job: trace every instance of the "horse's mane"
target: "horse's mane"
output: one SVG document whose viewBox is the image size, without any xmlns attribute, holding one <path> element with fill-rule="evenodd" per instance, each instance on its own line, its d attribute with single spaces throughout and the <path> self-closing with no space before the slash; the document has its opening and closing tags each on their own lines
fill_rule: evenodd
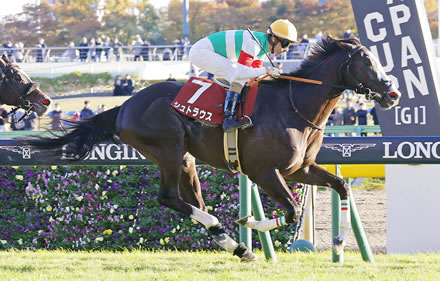
<svg viewBox="0 0 440 281">
<path fill-rule="evenodd" d="M 336 53 L 337 51 L 342 49 L 337 43 L 339 42 L 351 44 L 356 46 L 361 44 L 358 40 L 354 39 L 348 39 L 336 40 L 329 36 L 327 36 L 321 40 L 311 45 L 311 51 L 309 56 L 303 60 L 299 68 L 287 74 L 289 76 L 297 77 L 302 78 L 309 78 L 312 73 L 317 65 L 318 65 L 327 58 L 332 55 Z M 283 79 L 274 79 L 275 83 L 281 85 L 287 84 L 289 80 Z"/>
</svg>

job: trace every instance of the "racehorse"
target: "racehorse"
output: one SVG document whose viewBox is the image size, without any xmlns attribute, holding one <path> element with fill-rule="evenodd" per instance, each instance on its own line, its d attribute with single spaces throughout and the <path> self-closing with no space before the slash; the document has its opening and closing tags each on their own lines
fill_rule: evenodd
<svg viewBox="0 0 440 281">
<path fill-rule="evenodd" d="M 278 79 L 260 83 L 253 115 L 253 127 L 240 131 L 239 139 L 240 159 L 243 172 L 286 210 L 286 216 L 277 221 L 269 220 L 258 222 L 249 219 L 239 221 L 246 226 L 264 231 L 275 228 L 284 222 L 292 224 L 298 220 L 300 210 L 286 183 L 290 181 L 330 187 L 337 191 L 342 200 L 348 200 L 349 188 L 344 181 L 317 165 L 315 161 L 323 140 L 323 129 L 340 96 L 343 89 L 355 89 L 373 99 L 385 110 L 397 104 L 401 95 L 384 71 L 377 58 L 356 40 L 336 40 L 329 37 L 314 45 L 312 54 L 304 60 L 299 69 L 286 75 L 322 81 L 322 85 L 310 84 Z M 159 202 L 202 223 L 218 244 L 244 261 L 256 260 L 256 256 L 242 243 L 238 244 L 226 234 L 217 218 L 206 212 L 195 164 L 195 158 L 217 168 L 228 169 L 223 153 L 223 130 L 219 127 L 209 127 L 179 113 L 170 106 L 183 84 L 171 82 L 161 82 L 145 88 L 120 106 L 75 124 L 74 128 L 63 136 L 30 140 L 29 145 L 50 150 L 67 145 L 65 153 L 72 155 L 78 159 L 85 158 L 95 144 L 118 137 L 159 166 L 161 173 Z M 341 226 L 341 235 L 333 239 L 334 247 L 340 250 L 343 246 L 346 232 L 351 227 L 346 220 Z"/>
<path fill-rule="evenodd" d="M 28 115 L 32 111 L 36 112 L 38 116 L 43 115 L 48 109 L 51 102 L 50 98 L 39 89 L 37 83 L 34 83 L 27 74 L 22 71 L 17 65 L 13 65 L 4 54 L 0 59 L 0 67 L 1 71 L 0 76 L 0 104 L 4 104 L 13 106 L 17 106 L 15 110 L 21 108 L 25 110 Z"/>
</svg>

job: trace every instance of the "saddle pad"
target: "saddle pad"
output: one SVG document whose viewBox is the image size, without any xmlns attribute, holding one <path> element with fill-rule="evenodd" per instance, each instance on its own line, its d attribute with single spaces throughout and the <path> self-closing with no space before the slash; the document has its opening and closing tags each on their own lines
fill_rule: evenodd
<svg viewBox="0 0 440 281">
<path fill-rule="evenodd" d="M 220 125 L 223 121 L 223 105 L 226 95 L 226 89 L 208 79 L 196 77 L 192 77 L 181 89 L 175 99 L 172 101 L 171 106 L 176 109 L 179 113 L 198 120 L 212 124 Z M 257 86 L 253 86 L 246 94 L 245 103 L 245 114 L 251 117 L 257 94 Z M 242 111 L 240 107 L 238 114 L 238 119 L 242 118 Z"/>
</svg>

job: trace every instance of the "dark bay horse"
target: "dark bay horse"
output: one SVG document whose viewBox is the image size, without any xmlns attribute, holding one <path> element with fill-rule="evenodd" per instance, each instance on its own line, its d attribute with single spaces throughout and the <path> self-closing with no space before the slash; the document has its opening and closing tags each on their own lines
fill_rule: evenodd
<svg viewBox="0 0 440 281">
<path fill-rule="evenodd" d="M 357 89 L 373 98 L 384 109 L 390 108 L 398 103 L 401 95 L 384 71 L 377 58 L 356 40 L 336 40 L 328 38 L 314 45 L 312 54 L 302 64 L 298 70 L 287 75 L 324 81 L 324 86 L 295 82 L 279 79 L 260 83 L 253 115 L 254 126 L 240 132 L 239 143 L 241 165 L 244 173 L 287 211 L 286 216 L 273 220 L 240 222 L 246 226 L 265 231 L 286 223 L 294 223 L 299 219 L 300 211 L 285 181 L 290 181 L 330 187 L 338 191 L 343 204 L 349 198 L 348 186 L 345 182 L 317 165 L 315 159 L 323 141 L 323 127 L 336 104 L 343 88 Z M 56 149 L 66 145 L 66 153 L 74 155 L 79 159 L 85 157 L 97 143 L 118 137 L 158 165 L 161 171 L 161 181 L 158 200 L 162 204 L 187 215 L 203 224 L 218 244 L 244 261 L 255 260 L 256 256 L 243 245 L 235 242 L 225 233 L 216 217 L 207 213 L 201 193 L 201 189 L 195 166 L 195 158 L 218 168 L 227 169 L 223 151 L 223 131 L 221 127 L 209 127 L 178 113 L 170 105 L 183 84 L 174 82 L 161 82 L 142 90 L 119 107 L 107 111 L 75 125 L 73 129 L 63 136 L 29 141 L 30 145 L 36 146 L 40 149 Z M 341 217 L 341 235 L 334 239 L 334 247 L 343 247 L 346 231 L 350 229 L 349 216 Z"/>
<path fill-rule="evenodd" d="M 43 115 L 48 109 L 51 102 L 50 98 L 39 89 L 37 84 L 32 81 L 29 76 L 20 69 L 17 65 L 13 65 L 4 54 L 0 59 L 0 70 L 1 68 L 0 77 L 0 104 L 4 104 L 14 106 L 24 109 L 28 114 L 32 111 L 36 112 L 38 116 Z"/>
</svg>

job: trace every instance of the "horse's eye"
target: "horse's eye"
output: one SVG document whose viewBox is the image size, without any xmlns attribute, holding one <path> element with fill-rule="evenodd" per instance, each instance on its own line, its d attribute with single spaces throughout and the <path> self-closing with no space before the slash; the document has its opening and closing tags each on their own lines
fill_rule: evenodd
<svg viewBox="0 0 440 281">
<path fill-rule="evenodd" d="M 21 78 L 19 74 L 15 74 L 13 77 L 14 80 L 18 82 L 21 81 Z"/>
</svg>

